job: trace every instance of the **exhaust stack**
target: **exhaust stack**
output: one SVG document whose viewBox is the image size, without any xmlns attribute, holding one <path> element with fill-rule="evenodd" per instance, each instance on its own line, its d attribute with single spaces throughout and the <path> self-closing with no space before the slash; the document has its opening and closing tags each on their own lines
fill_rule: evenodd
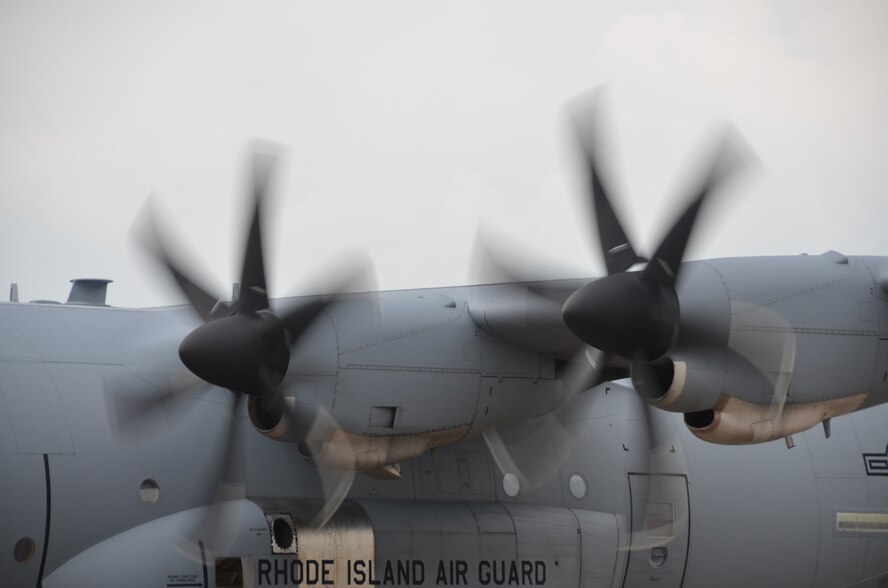
<svg viewBox="0 0 888 588">
<path fill-rule="evenodd" d="M 107 306 L 106 301 L 107 285 L 113 281 L 105 279 L 71 279 L 72 286 L 66 304 L 88 305 L 95 306 Z"/>
</svg>

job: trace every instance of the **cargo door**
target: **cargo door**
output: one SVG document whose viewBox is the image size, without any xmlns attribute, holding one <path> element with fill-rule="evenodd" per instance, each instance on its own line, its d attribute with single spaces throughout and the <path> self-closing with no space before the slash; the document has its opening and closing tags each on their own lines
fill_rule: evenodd
<svg viewBox="0 0 888 588">
<path fill-rule="evenodd" d="M 629 474 L 631 502 L 631 550 L 629 555 L 624 587 L 655 586 L 659 588 L 678 588 L 682 586 L 688 550 L 689 536 L 689 509 L 687 481 L 684 475 L 665 475 Z"/>
</svg>

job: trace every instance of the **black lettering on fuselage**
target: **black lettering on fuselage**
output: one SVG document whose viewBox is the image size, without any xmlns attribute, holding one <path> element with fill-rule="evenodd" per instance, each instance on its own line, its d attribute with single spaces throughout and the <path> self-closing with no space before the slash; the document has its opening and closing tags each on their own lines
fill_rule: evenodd
<svg viewBox="0 0 888 588">
<path fill-rule="evenodd" d="M 270 585 L 271 581 L 270 577 L 271 563 L 268 559 L 258 559 L 258 581 L 259 585 L 265 584 Z"/>
<path fill-rule="evenodd" d="M 529 561 L 481 560 L 478 566 L 478 581 L 481 585 L 508 586 L 537 586 L 544 585 L 546 581 L 546 564 L 543 560 Z"/>
<path fill-rule="evenodd" d="M 282 559 L 275 559 L 273 564 L 274 570 L 274 585 L 283 585 L 287 583 L 288 577 L 288 570 L 287 561 Z"/>
</svg>

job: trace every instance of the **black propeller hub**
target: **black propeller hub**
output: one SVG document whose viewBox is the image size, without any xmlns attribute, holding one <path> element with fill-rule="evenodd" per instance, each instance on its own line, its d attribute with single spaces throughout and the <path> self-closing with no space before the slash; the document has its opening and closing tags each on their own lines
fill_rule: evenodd
<svg viewBox="0 0 888 588">
<path fill-rule="evenodd" d="M 644 280 L 641 273 L 617 273 L 588 283 L 577 290 L 567 299 L 562 308 L 562 316 L 565 323 L 576 336 L 589 345 L 606 352 L 628 358 L 637 357 L 640 351 L 647 358 L 659 357 L 669 349 L 675 338 L 679 311 L 678 300 L 673 289 L 660 286 Z"/>
<path fill-rule="evenodd" d="M 249 395 L 261 396 L 272 393 L 285 375 L 289 362 L 289 347 L 286 330 L 280 320 L 269 312 L 257 312 L 229 316 L 208 322 L 196 328 L 184 338 L 179 347 L 179 354 L 182 361 L 194 374 L 211 384 Z"/>
</svg>

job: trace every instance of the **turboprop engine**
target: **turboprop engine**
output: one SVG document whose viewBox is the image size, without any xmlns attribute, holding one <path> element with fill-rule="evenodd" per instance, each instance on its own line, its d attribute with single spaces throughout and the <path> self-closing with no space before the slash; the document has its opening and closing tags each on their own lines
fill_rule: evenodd
<svg viewBox="0 0 888 588">
<path fill-rule="evenodd" d="M 512 342 L 565 357 L 562 349 L 569 344 L 564 327 L 585 347 L 586 355 L 607 368 L 628 371 L 637 393 L 653 407 L 684 414 L 686 424 L 697 437 L 714 443 L 735 444 L 757 443 L 787 437 L 824 421 L 828 433 L 829 418 L 864 407 L 874 383 L 879 343 L 877 317 L 888 316 L 888 307 L 864 262 L 831 251 L 823 255 L 682 262 L 686 248 L 704 203 L 745 160 L 746 147 L 731 134 L 725 136 L 698 178 L 684 208 L 648 259 L 636 253 L 611 204 L 598 157 L 603 151 L 591 116 L 584 114 L 573 122 L 587 165 L 589 198 L 608 275 L 585 283 L 561 281 L 562 293 L 549 283 L 532 281 L 514 269 L 519 265 L 503 260 L 503 246 L 493 256 L 488 246 L 486 263 L 493 261 L 501 282 L 503 275 L 523 290 L 527 308 L 514 307 L 520 296 L 503 297 L 473 311 L 476 324 L 494 334 L 507 335 Z M 552 320 L 554 304 L 561 304 L 560 320 Z M 599 381 L 616 379 L 601 367 Z M 843 363 L 842 377 L 832 366 L 834 360 Z"/>
</svg>

